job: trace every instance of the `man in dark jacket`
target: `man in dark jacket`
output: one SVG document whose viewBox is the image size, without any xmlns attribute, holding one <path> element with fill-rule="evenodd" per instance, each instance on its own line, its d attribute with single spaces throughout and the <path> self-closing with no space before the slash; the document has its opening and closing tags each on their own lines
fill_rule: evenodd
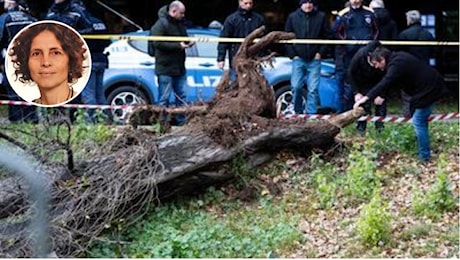
<svg viewBox="0 0 460 260">
<path fill-rule="evenodd" d="M 0 17 L 0 49 L 6 49 L 13 38 L 21 29 L 38 20 L 29 14 L 27 6 L 23 0 L 5 0 L 4 7 L 5 12 Z M 10 122 L 19 122 L 24 121 L 37 122 L 38 118 L 35 106 L 22 106 L 10 105 L 8 119 L 9 117 Z M 23 101 L 15 92 L 12 88 L 3 69 L 2 73 L 3 75 L 3 80 L 2 84 L 6 89 L 10 100 L 17 101 Z"/>
<path fill-rule="evenodd" d="M 293 99 L 294 111 L 298 114 L 316 114 L 319 103 L 319 94 L 318 90 L 319 86 L 321 67 L 321 58 L 327 55 L 328 49 L 328 45 L 309 44 L 288 44 L 286 47 L 286 54 L 293 60 L 292 65 L 291 84 Z M 316 0 L 301 0 L 299 3 L 299 8 L 288 16 L 285 26 L 285 31 L 294 33 L 297 39 L 329 39 L 333 38 L 325 13 L 317 10 L 317 4 Z M 303 96 L 303 88 L 306 83 L 307 89 L 307 95 Z M 303 107 L 303 102 L 306 98 L 306 108 Z"/>
<path fill-rule="evenodd" d="M 408 27 L 399 34 L 398 37 L 399 40 L 410 41 L 433 41 L 434 39 L 433 35 L 429 31 L 425 29 L 421 25 L 421 16 L 419 10 L 411 10 L 406 13 L 406 21 Z M 404 51 L 408 52 L 417 57 L 421 60 L 427 64 L 430 64 L 430 60 L 434 53 L 433 48 L 429 46 L 416 46 L 400 45 L 396 50 Z M 403 102 L 403 109 L 404 115 L 409 116 L 409 96 L 402 90 L 401 95 Z"/>
<path fill-rule="evenodd" d="M 106 34 L 107 30 L 106 25 L 99 19 L 90 14 L 84 5 L 81 0 L 55 0 L 48 10 L 46 15 L 46 19 L 58 21 L 62 22 L 72 27 L 81 34 Z M 105 47 L 110 44 L 110 40 L 100 39 L 88 39 L 86 41 L 91 54 L 91 72 L 90 77 L 84 89 L 79 97 L 77 97 L 75 102 L 94 105 L 106 105 L 107 101 L 103 92 L 103 79 L 104 71 L 108 66 L 108 59 L 104 51 Z M 96 123 L 95 109 L 87 109 L 85 116 L 86 123 Z M 109 111 L 104 111 L 109 120 L 110 116 Z"/>
<path fill-rule="evenodd" d="M 400 86 L 410 97 L 410 110 L 411 118 L 418 144 L 418 156 L 421 161 L 428 161 L 431 157 L 428 123 L 428 118 L 432 111 L 434 103 L 440 99 L 448 95 L 448 90 L 440 73 L 425 63 L 420 62 L 415 56 L 405 52 L 393 52 L 383 47 L 377 47 L 369 56 L 370 62 L 375 68 L 385 72 L 383 78 L 367 92 L 365 96 L 357 97 L 354 105 L 354 109 L 369 100 L 374 101 L 379 95 L 393 86 Z"/>
<path fill-rule="evenodd" d="M 406 41 L 433 41 L 434 39 L 433 35 L 429 31 L 425 29 L 421 26 L 421 16 L 419 10 L 411 10 L 406 13 L 406 19 L 408 27 L 399 34 L 399 39 Z M 430 59 L 433 55 L 433 51 L 432 47 L 428 46 L 403 46 L 400 50 L 406 51 L 421 59 L 423 61 L 428 64 Z"/>
<path fill-rule="evenodd" d="M 158 95 L 159 100 L 157 104 L 164 106 L 169 106 L 170 96 L 173 90 L 175 94 L 175 105 L 180 106 L 184 105 L 186 101 L 185 91 L 184 89 L 186 82 L 186 71 L 185 64 L 186 54 L 185 49 L 193 46 L 194 42 L 183 42 L 153 41 L 155 52 L 155 73 L 157 76 L 159 92 Z M 159 14 L 159 18 L 151 28 L 150 35 L 155 36 L 188 36 L 184 23 L 185 11 L 185 7 L 183 3 L 179 1 L 174 1 L 169 4 L 168 8 L 162 8 L 163 12 Z M 177 119 L 179 125 L 184 123 L 184 117 L 180 115 Z"/>
<path fill-rule="evenodd" d="M 265 21 L 263 16 L 253 10 L 253 0 L 239 0 L 239 5 L 238 10 L 229 15 L 225 20 L 220 36 L 226 38 L 244 38 L 248 35 L 255 29 L 265 25 Z M 232 79 L 235 75 L 232 67 L 232 62 L 233 58 L 240 46 L 240 43 L 235 43 L 219 42 L 217 48 L 218 53 L 217 58 L 218 67 L 224 70 L 226 57 L 228 54 L 228 58 Z"/>
<path fill-rule="evenodd" d="M 337 39 L 348 40 L 376 40 L 378 36 L 378 27 L 375 16 L 371 8 L 363 5 L 362 0 L 349 0 L 349 6 L 339 11 L 337 21 L 334 28 Z M 354 86 L 352 86 L 348 78 L 348 73 L 345 73 L 344 85 L 338 85 L 340 100 L 341 98 L 343 112 L 352 108 L 353 104 L 353 90 Z M 357 44 L 348 44 L 346 45 L 342 45 L 343 57 L 343 64 L 344 72 L 347 72 L 352 58 L 361 46 Z"/>
<path fill-rule="evenodd" d="M 378 37 L 379 40 L 393 40 L 397 39 L 398 35 L 398 28 L 396 22 L 392 18 L 389 12 L 386 8 L 383 0 L 372 0 L 369 5 L 369 6 L 374 12 L 377 22 L 379 32 Z"/>
<path fill-rule="evenodd" d="M 356 54 L 353 57 L 349 66 L 348 75 L 350 82 L 355 88 L 354 97 L 360 97 L 365 94 L 376 84 L 381 80 L 384 74 L 381 70 L 376 69 L 369 64 L 368 60 L 369 54 L 382 44 L 378 41 L 371 41 L 365 46 L 358 50 Z M 381 93 L 378 99 L 382 102 L 379 104 L 375 104 L 375 116 L 386 116 L 386 102 L 384 98 L 386 93 Z M 357 121 L 357 130 L 364 135 L 367 124 L 367 121 Z M 369 101 L 363 104 L 363 108 L 368 115 L 370 115 L 372 102 Z M 375 127 L 377 131 L 381 131 L 384 126 L 382 121 L 375 121 Z"/>
</svg>

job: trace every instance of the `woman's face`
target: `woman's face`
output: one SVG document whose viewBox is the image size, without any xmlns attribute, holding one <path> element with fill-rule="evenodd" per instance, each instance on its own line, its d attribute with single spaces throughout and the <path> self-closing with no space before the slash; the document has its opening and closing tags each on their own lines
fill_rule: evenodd
<svg viewBox="0 0 460 260">
<path fill-rule="evenodd" d="M 61 44 L 52 32 L 45 30 L 37 35 L 32 41 L 29 56 L 29 60 L 28 64 L 32 80 L 41 88 L 45 88 L 49 89 L 61 86 L 62 85 L 67 86 L 69 67 L 69 56 L 62 48 Z"/>
</svg>

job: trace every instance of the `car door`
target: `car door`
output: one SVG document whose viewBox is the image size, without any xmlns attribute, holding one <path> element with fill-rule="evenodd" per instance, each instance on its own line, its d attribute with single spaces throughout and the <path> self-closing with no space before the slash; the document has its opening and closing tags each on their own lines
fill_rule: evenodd
<svg viewBox="0 0 460 260">
<path fill-rule="evenodd" d="M 215 89 L 221 78 L 223 71 L 218 68 L 217 63 L 217 41 L 207 41 L 208 38 L 218 38 L 218 31 L 214 30 L 203 29 L 201 30 L 189 30 L 189 36 L 198 38 L 198 40 L 194 46 L 190 50 L 190 55 L 194 56 L 187 56 L 187 69 L 192 73 L 188 73 L 187 84 L 190 91 L 190 97 L 192 102 L 201 101 L 209 101 L 215 94 Z M 189 68 L 193 68 L 193 70 L 189 70 Z"/>
</svg>

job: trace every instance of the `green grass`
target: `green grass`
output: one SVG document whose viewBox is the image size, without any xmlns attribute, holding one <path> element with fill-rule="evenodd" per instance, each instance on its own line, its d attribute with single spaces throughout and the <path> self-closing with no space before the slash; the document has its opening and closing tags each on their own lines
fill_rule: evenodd
<svg viewBox="0 0 460 260">
<path fill-rule="evenodd" d="M 267 201 L 261 200 L 256 208 L 242 205 L 233 206 L 225 210 L 220 207 L 216 200 L 212 206 L 219 212 L 209 212 L 203 203 L 203 199 L 221 191 L 210 188 L 207 193 L 194 199 L 172 203 L 155 209 L 149 218 L 128 230 L 123 236 L 123 240 L 130 241 L 124 245 L 111 245 L 109 251 L 106 244 L 98 244 L 89 252 L 89 257 L 119 257 L 142 258 L 230 258 L 243 257 L 248 258 L 256 257 L 261 258 L 273 251 L 289 247 L 302 240 L 301 232 L 297 229 L 296 224 L 300 217 L 287 212 L 281 207 L 276 206 L 275 201 Z M 223 202 L 231 204 L 235 202 Z"/>
<path fill-rule="evenodd" d="M 459 102 L 457 99 L 453 98 L 447 98 L 441 102 L 437 102 L 434 107 L 433 113 L 435 114 L 448 113 L 455 112 L 459 112 Z M 402 103 L 401 99 L 398 95 L 394 94 L 388 98 L 387 102 L 387 113 L 390 114 L 394 114 L 398 115 L 402 114 Z"/>
</svg>

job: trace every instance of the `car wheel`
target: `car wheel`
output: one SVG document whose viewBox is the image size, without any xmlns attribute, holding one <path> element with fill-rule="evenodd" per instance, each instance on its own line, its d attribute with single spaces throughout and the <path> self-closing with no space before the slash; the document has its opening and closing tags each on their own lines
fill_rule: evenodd
<svg viewBox="0 0 460 260">
<path fill-rule="evenodd" d="M 275 91 L 276 107 L 276 116 L 279 117 L 285 115 L 291 115 L 295 114 L 294 107 L 292 101 L 293 97 L 292 96 L 291 86 L 290 85 L 286 85 L 279 88 Z M 305 99 L 304 101 L 304 106 L 305 104 Z"/>
<path fill-rule="evenodd" d="M 108 95 L 107 100 L 109 104 L 114 106 L 127 105 L 143 104 L 147 104 L 149 99 L 140 90 L 130 86 L 125 86 L 117 88 Z M 120 124 L 122 124 L 126 121 L 126 117 L 128 113 L 128 109 L 116 108 L 111 110 L 112 118 L 113 122 Z"/>
</svg>

